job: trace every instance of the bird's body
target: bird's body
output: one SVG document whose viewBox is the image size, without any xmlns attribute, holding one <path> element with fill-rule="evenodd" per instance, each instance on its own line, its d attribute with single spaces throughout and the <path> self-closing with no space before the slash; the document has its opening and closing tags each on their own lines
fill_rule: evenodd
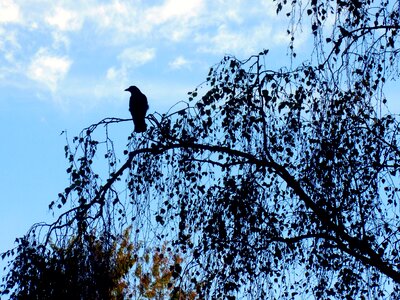
<svg viewBox="0 0 400 300">
<path fill-rule="evenodd" d="M 129 91 L 131 94 L 129 105 L 129 110 L 132 116 L 135 127 L 134 131 L 138 133 L 146 131 L 147 127 L 145 120 L 146 113 L 149 108 L 147 98 L 136 86 L 131 86 L 124 91 Z"/>
</svg>

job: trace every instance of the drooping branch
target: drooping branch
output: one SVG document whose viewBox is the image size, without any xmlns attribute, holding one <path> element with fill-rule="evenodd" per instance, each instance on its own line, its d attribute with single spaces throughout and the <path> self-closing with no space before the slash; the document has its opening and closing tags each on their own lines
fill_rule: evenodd
<svg viewBox="0 0 400 300">
<path fill-rule="evenodd" d="M 106 199 L 106 195 L 114 183 L 119 180 L 125 171 L 131 167 L 133 160 L 143 154 L 160 155 L 175 149 L 183 149 L 195 151 L 209 151 L 210 153 L 227 155 L 236 159 L 235 164 L 252 165 L 269 169 L 283 180 L 315 215 L 321 224 L 321 226 L 334 234 L 334 239 L 330 239 L 335 242 L 338 248 L 359 260 L 364 264 L 378 269 L 396 282 L 400 283 L 400 273 L 387 264 L 378 253 L 376 253 L 366 241 L 348 234 L 346 229 L 343 224 L 334 222 L 330 213 L 315 202 L 304 189 L 299 181 L 283 166 L 275 162 L 267 152 L 265 158 L 259 158 L 250 153 L 224 146 L 219 145 L 201 144 L 186 140 L 175 139 L 171 141 L 164 141 L 149 147 L 137 149 L 130 152 L 124 164 L 115 172 L 111 174 L 106 183 L 99 188 L 95 195 L 89 202 L 70 209 L 64 213 L 54 222 L 49 231 L 49 237 L 53 230 L 72 225 L 74 218 L 70 219 L 67 223 L 61 224 L 63 218 L 77 213 L 84 214 L 90 210 L 95 205 L 99 205 L 99 211 L 101 211 Z M 221 166 L 225 165 L 219 161 L 215 163 Z M 102 215 L 98 213 L 97 216 Z"/>
</svg>

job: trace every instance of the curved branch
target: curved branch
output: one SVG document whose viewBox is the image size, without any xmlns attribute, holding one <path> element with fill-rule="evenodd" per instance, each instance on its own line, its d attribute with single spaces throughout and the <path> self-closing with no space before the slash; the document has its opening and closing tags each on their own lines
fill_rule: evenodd
<svg viewBox="0 0 400 300">
<path fill-rule="evenodd" d="M 249 153 L 223 146 L 215 145 L 202 144 L 181 140 L 175 140 L 173 143 L 138 149 L 130 152 L 126 162 L 117 170 L 97 192 L 94 198 L 90 202 L 71 209 L 61 215 L 53 225 L 59 223 L 63 217 L 75 211 L 82 213 L 86 213 L 94 204 L 104 205 L 106 193 L 111 187 L 130 166 L 134 158 L 143 153 L 149 153 L 154 155 L 158 155 L 174 149 L 187 149 L 207 151 L 234 156 L 239 159 L 243 159 L 243 163 L 253 164 L 259 166 L 270 168 L 273 172 L 286 182 L 286 183 L 305 204 L 307 208 L 313 211 L 323 226 L 335 233 L 338 248 L 358 259 L 365 264 L 376 268 L 398 283 L 400 283 L 400 273 L 391 267 L 384 261 L 381 256 L 374 251 L 368 243 L 356 237 L 350 236 L 343 224 L 337 224 L 332 221 L 329 213 L 317 204 L 305 191 L 299 182 L 294 176 L 290 174 L 286 168 L 273 161 L 270 155 L 267 155 L 267 159 L 260 159 Z M 60 226 L 55 226 L 50 229 L 49 234 L 55 229 Z M 293 242 L 297 241 L 294 238 Z"/>
</svg>

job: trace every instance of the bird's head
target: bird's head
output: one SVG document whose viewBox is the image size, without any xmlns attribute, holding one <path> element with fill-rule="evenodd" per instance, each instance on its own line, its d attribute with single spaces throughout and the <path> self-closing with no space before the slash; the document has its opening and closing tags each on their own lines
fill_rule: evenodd
<svg viewBox="0 0 400 300">
<path fill-rule="evenodd" d="M 140 93 L 140 90 L 135 86 L 131 86 L 128 88 L 124 90 L 133 93 L 131 94 Z"/>
</svg>

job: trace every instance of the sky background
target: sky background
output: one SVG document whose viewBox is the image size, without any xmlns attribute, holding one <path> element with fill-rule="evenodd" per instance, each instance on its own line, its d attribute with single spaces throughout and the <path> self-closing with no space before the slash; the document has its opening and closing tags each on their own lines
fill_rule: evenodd
<svg viewBox="0 0 400 300">
<path fill-rule="evenodd" d="M 187 100 L 187 93 L 204 81 L 210 66 L 220 61 L 226 53 L 245 58 L 266 49 L 270 50 L 266 63 L 273 69 L 291 63 L 288 54 L 287 19 L 282 15 L 278 16 L 272 0 L 157 0 L 121 0 L 117 1 L 91 0 L 58 1 L 52 0 L 0 0 L 0 253 L 12 247 L 15 238 L 22 235 L 36 222 L 52 220 L 52 215 L 47 206 L 69 184 L 65 170 L 68 166 L 64 156 L 65 137 L 59 134 L 66 129 L 70 138 L 78 134 L 80 130 L 107 117 L 129 118 L 128 106 L 129 94 L 123 90 L 131 85 L 136 85 L 147 95 L 151 112 L 165 113 L 174 104 L 181 100 Z M 306 57 L 313 38 L 304 27 L 298 38 L 296 46 L 299 57 Z M 124 144 L 134 126 L 120 126 L 122 140 L 113 142 Z"/>
</svg>

